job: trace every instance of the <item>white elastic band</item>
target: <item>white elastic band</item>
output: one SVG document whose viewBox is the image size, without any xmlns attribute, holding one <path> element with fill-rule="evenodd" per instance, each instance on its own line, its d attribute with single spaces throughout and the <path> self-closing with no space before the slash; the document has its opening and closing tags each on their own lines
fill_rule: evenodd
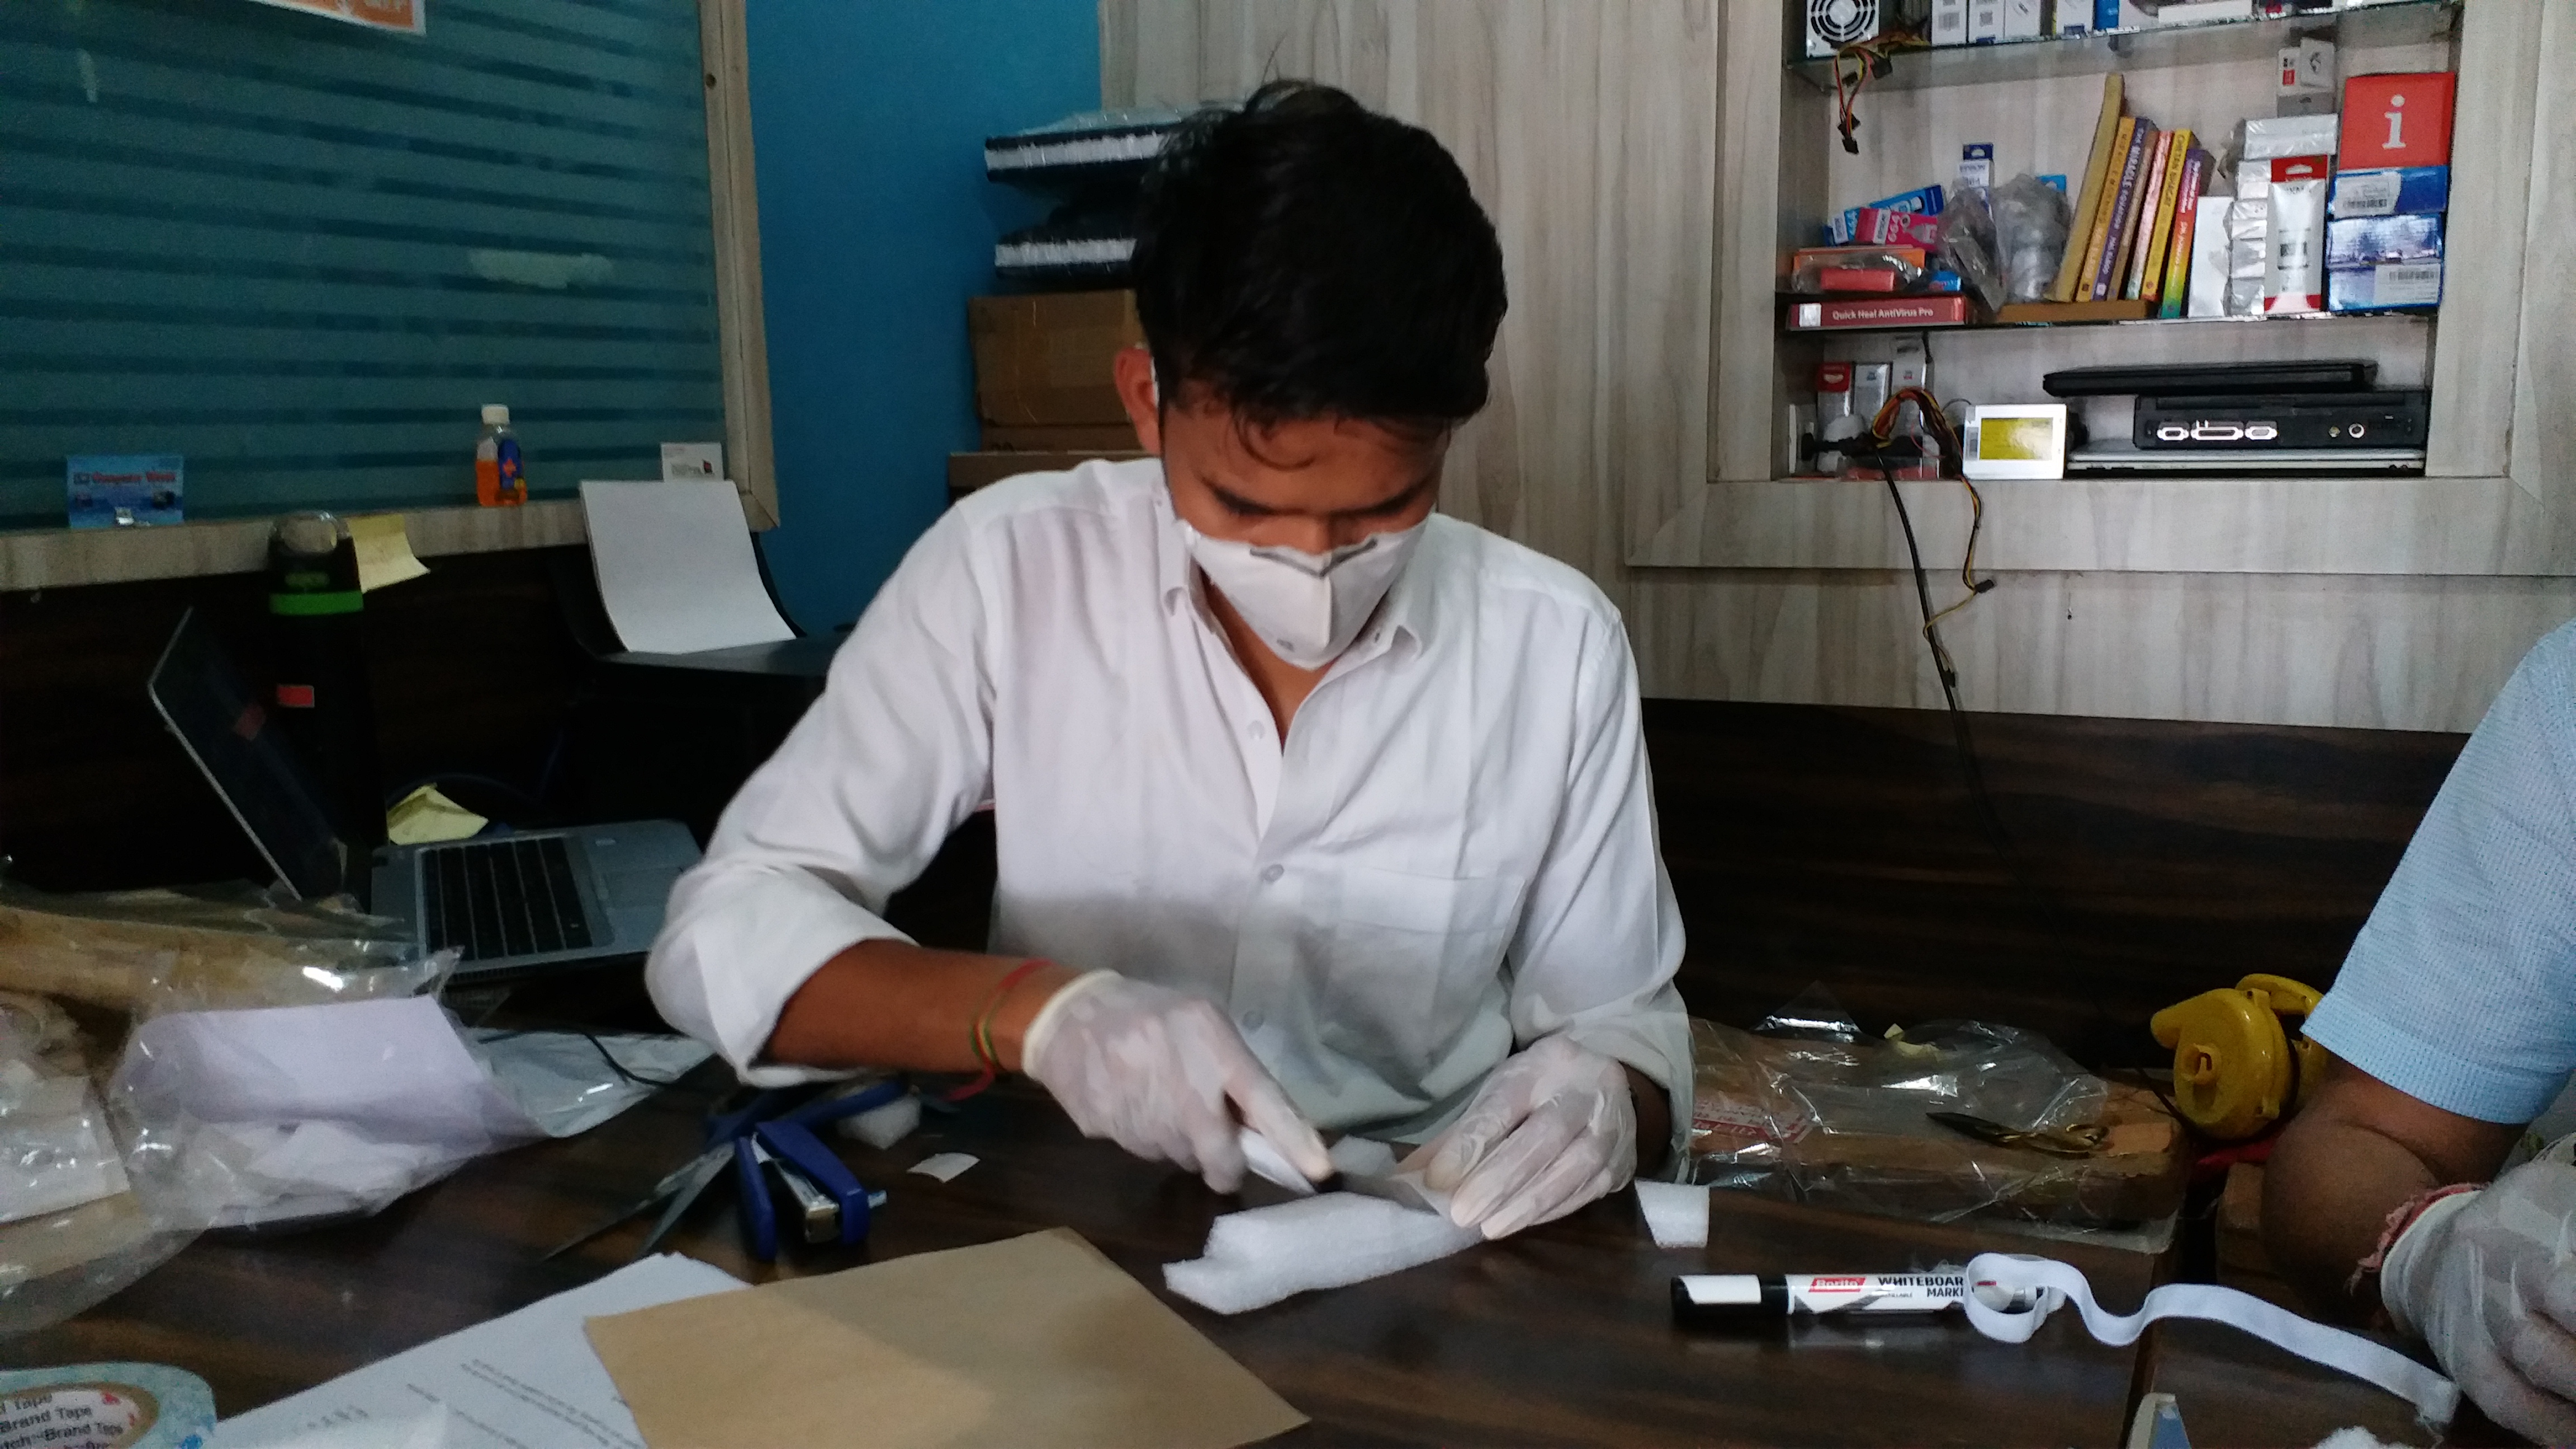
<svg viewBox="0 0 2576 1449">
<path fill-rule="evenodd" d="M 2058 1260 L 1990 1253 L 1977 1256 L 1966 1267 L 1972 1289 L 1992 1284 L 2008 1299 L 2021 1296 L 2034 1305 L 2020 1310 L 1997 1309 L 1972 1290 L 1964 1304 L 1969 1321 L 1989 1338 L 2012 1343 L 2027 1342 L 2056 1305 L 2072 1300 L 2093 1337 L 2105 1344 L 2122 1347 L 2135 1341 L 2149 1324 L 2164 1318 L 2192 1318 L 2228 1324 L 2309 1360 L 2348 1373 L 2413 1403 L 2426 1426 L 2447 1426 L 2457 1407 L 2460 1392 L 2448 1378 L 2389 1348 L 2359 1335 L 2319 1324 L 2241 1291 L 2208 1284 L 2171 1284 L 2149 1291 L 2138 1313 L 2123 1317 L 2100 1308 L 2082 1271 Z"/>
</svg>

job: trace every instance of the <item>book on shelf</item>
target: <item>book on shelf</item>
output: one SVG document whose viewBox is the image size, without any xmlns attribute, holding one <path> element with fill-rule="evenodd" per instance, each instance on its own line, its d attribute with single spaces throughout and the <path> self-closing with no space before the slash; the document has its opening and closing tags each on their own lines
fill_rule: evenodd
<svg viewBox="0 0 2576 1449">
<path fill-rule="evenodd" d="M 2173 148 L 2177 131 L 2165 130 L 2158 133 L 2147 154 L 2147 165 L 2141 180 L 2140 198 L 2120 297 L 2126 300 L 2143 300 L 2147 261 L 2157 235 L 2156 222 L 2163 204 L 2169 160 L 2181 154 Z"/>
<path fill-rule="evenodd" d="M 2098 228 L 2105 241 L 2097 260 L 2090 295 L 2093 300 L 2113 300 L 2119 298 L 2120 279 L 2143 183 L 2147 160 L 2156 128 L 2143 117 L 2130 120 L 2125 157 L 2105 204 L 2105 217 Z"/>
<path fill-rule="evenodd" d="M 2083 272 L 2084 256 L 2093 221 L 2099 211 L 2116 130 L 2123 111 L 2124 83 L 2122 75 L 2114 73 L 2104 77 L 2102 107 L 2071 220 L 2068 242 L 2058 274 L 2047 295 L 2055 302 L 2071 301 L 2081 281 L 2089 280 L 2089 273 Z"/>
<path fill-rule="evenodd" d="M 2148 222 L 2147 245 L 2139 274 L 2140 282 L 2132 287 L 2130 295 L 2152 303 L 2160 303 L 2163 291 L 2165 269 L 2172 246 L 2184 174 L 2195 135 L 2188 127 L 2171 132 L 2157 195 L 2157 205 Z"/>
<path fill-rule="evenodd" d="M 2134 118 L 2124 116 L 2117 121 L 2111 157 L 2105 170 L 2098 204 L 2086 227 L 2084 253 L 2071 300 L 2088 301 L 2097 299 L 2095 288 L 2106 250 L 2111 246 L 2110 233 L 2126 157 L 2130 149 L 2136 123 Z"/>
<path fill-rule="evenodd" d="M 2193 145 L 2186 153 L 2177 183 L 2176 202 L 2169 231 L 2168 254 L 2156 315 L 2170 320 L 2184 317 L 2198 228 L 2198 211 L 2202 191 L 2208 183 L 2212 158 L 2208 152 Z"/>
</svg>

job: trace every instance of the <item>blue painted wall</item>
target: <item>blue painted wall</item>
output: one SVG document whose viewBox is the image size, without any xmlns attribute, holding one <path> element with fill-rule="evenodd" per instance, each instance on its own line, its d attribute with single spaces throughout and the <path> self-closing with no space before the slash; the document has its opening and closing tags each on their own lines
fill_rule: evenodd
<svg viewBox="0 0 2576 1449">
<path fill-rule="evenodd" d="M 911 544 L 945 507 L 945 455 L 976 445 L 971 366 L 963 319 L 965 298 L 994 288 L 990 251 L 998 234 L 1043 219 L 1044 205 L 983 180 L 982 139 L 1099 105 L 1096 0 L 759 0 L 746 8 L 773 423 L 782 524 L 762 540 L 780 596 L 799 626 L 819 634 L 856 617 Z"/>
</svg>

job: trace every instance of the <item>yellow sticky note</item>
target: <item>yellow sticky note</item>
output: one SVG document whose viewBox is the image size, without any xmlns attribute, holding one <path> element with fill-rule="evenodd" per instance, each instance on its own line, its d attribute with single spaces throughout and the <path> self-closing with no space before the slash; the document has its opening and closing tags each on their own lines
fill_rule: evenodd
<svg viewBox="0 0 2576 1449">
<path fill-rule="evenodd" d="M 362 593 L 425 575 L 428 571 L 411 550 L 402 514 L 383 514 L 353 517 L 346 520 L 355 548 Z"/>
<path fill-rule="evenodd" d="M 387 812 L 387 838 L 396 845 L 419 845 L 470 838 L 478 833 L 489 821 L 452 801 L 434 786 L 425 785 L 412 792 Z"/>
</svg>

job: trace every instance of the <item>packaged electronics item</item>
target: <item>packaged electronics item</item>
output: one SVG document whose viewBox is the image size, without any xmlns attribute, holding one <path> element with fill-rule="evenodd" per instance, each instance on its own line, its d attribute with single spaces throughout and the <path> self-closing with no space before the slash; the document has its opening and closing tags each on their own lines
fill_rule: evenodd
<svg viewBox="0 0 2576 1449">
<path fill-rule="evenodd" d="M 2338 148 L 2339 116 L 2329 115 L 2248 118 L 2244 124 L 2244 141 L 2239 155 L 2248 160 L 2271 160 L 2292 157 L 2334 156 Z"/>
<path fill-rule="evenodd" d="M 1958 175 L 1959 186 L 1963 189 L 1984 189 L 1993 185 L 1993 162 L 1994 146 L 1990 141 L 1964 144 Z"/>
<path fill-rule="evenodd" d="M 1972 318 L 1970 303 L 1965 294 L 1877 299 L 1859 299 L 1793 303 L 1790 309 L 1791 328 L 1803 331 L 1869 328 L 1965 326 Z"/>
<path fill-rule="evenodd" d="M 2060 369 L 2043 375 L 2042 387 L 2050 396 L 2064 398 L 2123 395 L 2204 396 L 2226 393 L 2349 393 L 2371 389 L 2378 364 L 2361 360 L 2241 362 L 2237 363 L 2121 364 Z"/>
<path fill-rule="evenodd" d="M 2004 0 L 2002 23 L 2003 39 L 2038 38 L 2043 32 L 2045 0 Z"/>
<path fill-rule="evenodd" d="M 2269 205 L 2269 240 L 2264 288 L 2264 311 L 2268 314 L 2310 313 L 2325 310 L 2324 281 L 2325 200 L 2331 165 L 2325 157 L 2300 157 L 2275 162 Z"/>
<path fill-rule="evenodd" d="M 2178 0 L 2168 0 L 2154 9 L 2154 23 L 2160 26 L 2193 25 L 2216 22 L 2249 20 L 2255 17 L 2255 0 Z"/>
<path fill-rule="evenodd" d="M 1872 1040 L 1828 1001 L 1817 1011 L 1782 1010 L 1752 1033 L 1697 1020 L 1692 1022 L 1695 1085 L 1689 1175 L 1698 1182 L 1796 1202 L 1936 1221 L 1978 1216 L 2084 1225 L 2132 1224 L 2163 1219 L 2179 1206 L 2188 1166 L 2186 1142 L 2175 1121 L 2148 1090 L 2109 1085 L 2079 1069 L 2041 1037 L 2009 1027 L 1975 1022 L 1933 1023 Z M 2097 1149 L 2075 1158 L 1979 1139 L 1931 1118 L 1934 1111 L 1984 1121 L 2014 1132 L 2067 1133 L 2099 1142 Z"/>
<path fill-rule="evenodd" d="M 2334 178 L 2329 197 L 2329 215 L 2335 218 L 2361 217 L 2446 211 L 2449 197 L 2450 169 L 2447 165 L 2362 171 L 2342 170 Z"/>
<path fill-rule="evenodd" d="M 1866 207 L 1859 210 L 1853 227 L 1851 245 L 1904 245 L 1930 248 L 1939 244 L 1940 222 L 1936 217 L 1875 207 Z"/>
<path fill-rule="evenodd" d="M 2390 262 L 2417 262 L 2440 259 L 2443 254 L 2443 223 L 2439 215 L 2401 215 L 2328 220 L 2326 264 L 2330 269 L 2363 267 Z"/>
<path fill-rule="evenodd" d="M 1891 395 L 1892 364 L 1885 362 L 1857 362 L 1851 365 L 1852 384 L 1850 397 L 1852 413 L 1866 425 L 1872 423 Z"/>
<path fill-rule="evenodd" d="M 2343 113 L 2352 118 L 2343 159 L 2353 170 L 2446 166 L 2450 160 L 2456 76 L 2449 72 L 2354 75 L 2344 84 Z"/>
<path fill-rule="evenodd" d="M 1935 46 L 1958 46 L 1968 43 L 1968 0 L 1933 0 L 1930 27 L 1930 42 Z"/>
<path fill-rule="evenodd" d="M 1816 396 L 1815 415 L 1819 429 L 1837 419 L 1850 417 L 1853 412 L 1852 385 L 1852 364 L 1846 361 L 1828 361 L 1819 365 L 1815 385 Z"/>
<path fill-rule="evenodd" d="M 2003 37 L 2004 17 L 2004 0 L 1970 0 L 1968 27 L 1970 42 L 1979 44 L 1999 42 Z"/>
<path fill-rule="evenodd" d="M 1866 203 L 1861 207 L 1845 209 L 1828 227 L 1830 243 L 1836 245 L 1851 245 L 1858 231 L 1861 212 L 1865 209 L 1912 213 L 1924 216 L 1938 216 L 1945 207 L 1946 196 L 1943 187 L 1933 185 Z"/>
<path fill-rule="evenodd" d="M 2429 391 L 2390 389 L 2341 393 L 2299 393 L 2272 395 L 2237 393 L 2203 396 L 2139 396 L 2134 417 L 2132 443 L 2141 450 L 2408 448 L 2425 446 L 2429 425 Z"/>
<path fill-rule="evenodd" d="M 2180 313 L 2172 311 L 2174 297 L 2169 289 L 2164 315 L 2203 318 L 2226 316 L 2226 295 L 2229 278 L 2229 204 L 2213 197 L 2212 204 L 2201 207 L 2195 216 L 2186 293 Z"/>
<path fill-rule="evenodd" d="M 1850 292 L 1893 292 L 1914 289 L 1926 280 L 1929 258 L 1924 249 L 1904 246 L 1852 246 L 1802 249 L 1793 255 L 1789 290 L 1803 294 Z"/>
<path fill-rule="evenodd" d="M 2266 197 L 2249 199 L 2241 196 L 2226 208 L 2227 249 L 2223 316 L 2259 315 L 2262 305 L 2269 252 L 2270 200 Z"/>
<path fill-rule="evenodd" d="M 2329 269 L 2328 276 L 2328 311 L 2340 313 L 2407 310 L 2420 311 L 2438 309 L 2442 294 L 2443 262 L 2437 260 L 2422 262 L 2388 263 L 2365 267 Z"/>
<path fill-rule="evenodd" d="M 2276 98 L 2276 112 L 2281 116 L 2326 114 L 2335 111 L 2340 79 L 2335 41 L 2322 36 L 2305 36 L 2281 48 L 2279 86 Z"/>
</svg>

